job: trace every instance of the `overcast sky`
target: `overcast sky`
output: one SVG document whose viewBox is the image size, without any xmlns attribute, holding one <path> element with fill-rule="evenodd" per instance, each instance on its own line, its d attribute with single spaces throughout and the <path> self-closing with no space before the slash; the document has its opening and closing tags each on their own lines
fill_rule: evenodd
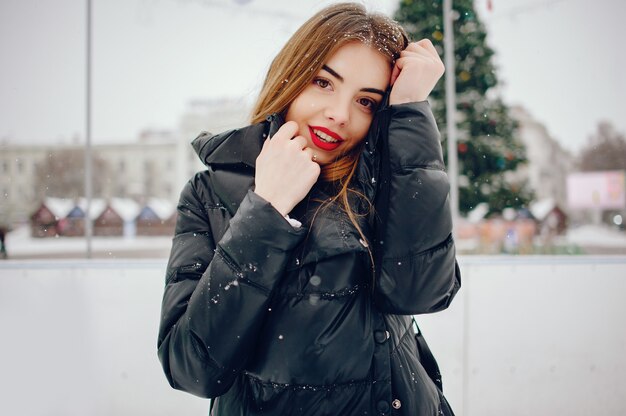
<svg viewBox="0 0 626 416">
<path fill-rule="evenodd" d="M 271 59 L 290 35 L 309 15 L 332 1 L 312 0 L 93 0 L 93 142 L 135 140 L 139 132 L 147 128 L 175 129 L 190 100 L 225 97 L 254 97 Z M 610 120 L 622 132 L 626 132 L 626 108 L 620 101 L 626 92 L 624 47 L 618 39 L 626 39 L 626 26 L 621 21 L 626 14 L 626 1 L 615 0 L 492 0 L 492 11 L 486 9 L 487 0 L 476 0 L 475 4 L 488 28 L 488 42 L 495 49 L 499 80 L 503 81 L 502 96 L 508 104 L 523 104 L 536 119 L 544 123 L 552 135 L 568 149 L 577 150 L 594 131 L 599 120 Z M 85 71 L 85 0 L 0 0 L 0 140 L 23 143 L 51 143 L 84 135 Z M 401 0 L 362 1 L 373 9 L 391 13 Z"/>
</svg>

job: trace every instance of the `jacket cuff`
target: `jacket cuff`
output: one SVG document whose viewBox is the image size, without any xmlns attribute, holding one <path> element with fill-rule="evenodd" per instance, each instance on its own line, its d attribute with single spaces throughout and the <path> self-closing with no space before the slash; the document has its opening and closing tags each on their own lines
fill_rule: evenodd
<svg viewBox="0 0 626 416">
<path fill-rule="evenodd" d="M 392 113 L 392 116 L 401 114 L 407 112 L 411 113 L 412 112 L 418 112 L 422 113 L 426 112 L 428 113 L 432 112 L 428 99 L 423 101 L 415 102 L 411 102 L 399 104 L 390 105 L 389 107 Z"/>
<path fill-rule="evenodd" d="M 307 232 L 305 228 L 296 229 L 268 202 L 252 191 L 248 191 L 237 212 L 230 222 L 230 226 L 219 243 L 219 247 L 229 258 L 233 262 L 232 266 L 240 271 L 251 269 L 259 269 L 260 273 L 254 273 L 250 275 L 251 279 L 267 288 L 271 288 L 282 271 L 290 253 L 302 240 Z"/>
</svg>

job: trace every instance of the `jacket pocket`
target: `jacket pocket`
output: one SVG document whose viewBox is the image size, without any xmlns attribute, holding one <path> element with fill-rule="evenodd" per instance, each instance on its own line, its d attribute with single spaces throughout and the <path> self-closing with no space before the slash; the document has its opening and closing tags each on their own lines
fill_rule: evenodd
<svg viewBox="0 0 626 416">
<path fill-rule="evenodd" d="M 166 284 L 174 283 L 185 280 L 199 280 L 202 276 L 207 266 L 201 263 L 193 263 L 195 264 L 185 265 L 172 270 L 168 274 L 166 278 Z"/>
</svg>

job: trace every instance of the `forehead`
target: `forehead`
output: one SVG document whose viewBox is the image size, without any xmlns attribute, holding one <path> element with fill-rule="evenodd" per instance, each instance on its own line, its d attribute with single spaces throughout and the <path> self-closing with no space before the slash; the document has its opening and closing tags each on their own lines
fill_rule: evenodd
<svg viewBox="0 0 626 416">
<path fill-rule="evenodd" d="M 375 88 L 383 90 L 388 86 L 391 70 L 391 65 L 388 58 L 374 48 L 366 44 L 359 42 L 351 42 L 341 47 L 332 55 L 328 59 L 325 64 L 344 78 L 344 82 L 359 88 Z"/>
</svg>

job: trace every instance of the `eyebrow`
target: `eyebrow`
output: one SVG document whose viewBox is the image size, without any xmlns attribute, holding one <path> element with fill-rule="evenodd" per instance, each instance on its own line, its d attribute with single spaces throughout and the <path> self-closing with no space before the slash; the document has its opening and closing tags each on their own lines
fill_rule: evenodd
<svg viewBox="0 0 626 416">
<path fill-rule="evenodd" d="M 344 78 L 336 72 L 336 71 L 324 64 L 321 68 L 326 71 L 342 82 L 344 82 Z M 379 95 L 384 96 L 385 92 L 379 89 L 373 88 L 361 88 L 360 91 L 379 94 Z"/>
</svg>

